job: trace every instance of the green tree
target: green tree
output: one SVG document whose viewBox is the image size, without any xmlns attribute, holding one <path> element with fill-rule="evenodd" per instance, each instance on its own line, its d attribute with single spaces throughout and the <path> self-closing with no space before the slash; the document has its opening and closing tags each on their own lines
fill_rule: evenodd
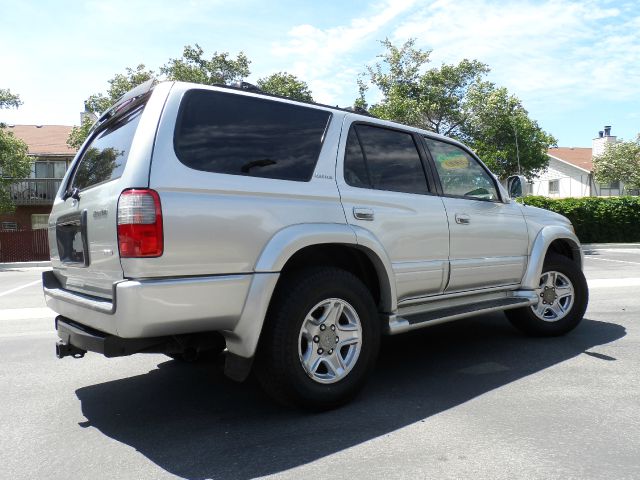
<svg viewBox="0 0 640 480">
<path fill-rule="evenodd" d="M 557 141 L 542 130 L 535 121 L 530 118 L 518 99 L 503 88 L 499 88 L 484 79 L 490 70 L 488 66 L 476 60 L 465 59 L 455 65 L 444 64 L 439 67 L 428 68 L 431 51 L 425 51 L 415 48 L 415 40 L 409 40 L 399 47 L 386 40 L 382 42 L 385 51 L 379 57 L 381 61 L 368 68 L 366 73 L 358 80 L 359 96 L 354 105 L 367 108 L 366 95 L 369 88 L 364 79 L 378 89 L 383 98 L 368 109 L 373 115 L 450 136 L 466 143 L 502 178 L 520 172 L 527 176 L 533 176 L 548 164 L 547 149 Z M 518 167 L 518 149 L 520 160 L 520 171 Z M 516 131 L 518 145 L 516 149 Z"/>
<path fill-rule="evenodd" d="M 22 102 L 18 94 L 12 94 L 9 89 L 0 89 L 0 109 L 7 108 L 18 108 L 22 103 Z"/>
<path fill-rule="evenodd" d="M 123 95 L 128 91 L 150 79 L 155 79 L 156 75 L 152 70 L 148 70 L 144 64 L 139 64 L 135 69 L 131 68 L 126 68 L 125 74 L 116 74 L 113 78 L 108 81 L 109 86 L 105 94 L 101 93 L 91 95 L 85 102 L 85 106 L 86 110 L 99 116 L 110 107 Z"/>
<path fill-rule="evenodd" d="M 168 63 L 160 67 L 160 76 L 142 64 L 134 68 L 127 68 L 123 74 L 118 74 L 108 81 L 109 86 L 106 92 L 91 95 L 85 102 L 85 110 L 98 116 L 109 108 L 126 92 L 150 79 L 184 81 L 205 84 L 226 84 L 242 80 L 249 75 L 249 66 L 250 62 L 244 53 L 240 52 L 235 60 L 226 52 L 215 52 L 210 59 L 203 58 L 205 53 L 199 45 L 192 46 L 185 46 L 182 57 L 178 59 L 170 59 Z M 67 140 L 67 144 L 73 148 L 79 148 L 87 137 L 93 122 L 85 118 L 80 126 L 74 127 Z"/>
<path fill-rule="evenodd" d="M 250 74 L 249 67 L 250 62 L 244 53 L 240 51 L 235 60 L 231 58 L 228 52 L 214 52 L 210 59 L 203 58 L 204 50 L 196 43 L 193 47 L 189 45 L 185 46 L 182 57 L 178 59 L 170 59 L 168 63 L 160 68 L 160 72 L 165 75 L 167 80 L 172 80 L 190 82 L 210 85 L 217 84 L 227 84 L 243 80 Z"/>
<path fill-rule="evenodd" d="M 306 82 L 300 80 L 295 76 L 286 72 L 279 72 L 257 80 L 257 86 L 264 92 L 290 98 L 296 100 L 311 102 L 313 101 L 312 94 Z"/>
<path fill-rule="evenodd" d="M 456 136 L 467 143 L 499 178 L 504 178 L 518 173 L 530 178 L 535 176 L 548 165 L 547 149 L 557 143 L 556 139 L 542 130 L 535 120 L 531 119 L 518 98 L 508 92 L 506 88 L 491 87 L 487 89 L 473 89 L 468 93 L 469 113 Z"/>
<path fill-rule="evenodd" d="M 601 183 L 609 183 L 623 180 L 626 189 L 640 189 L 640 133 L 634 141 L 622 141 L 606 144 L 604 152 L 593 159 L 594 169 L 594 176 L 596 180 Z"/>
<path fill-rule="evenodd" d="M 94 123 L 94 121 L 88 115 L 83 117 L 80 126 L 74 126 L 68 137 L 66 142 L 68 146 L 76 150 L 80 148 L 88 136 L 91 129 Z"/>
<path fill-rule="evenodd" d="M 140 64 L 135 68 L 126 68 L 125 73 L 116 75 L 108 81 L 109 86 L 105 93 L 99 93 L 91 95 L 85 102 L 85 111 L 99 117 L 101 113 L 107 110 L 123 95 L 131 89 L 145 82 L 150 79 L 157 79 L 154 71 L 147 69 L 144 64 Z M 94 123 L 88 115 L 84 116 L 80 126 L 74 126 L 67 140 L 67 144 L 72 148 L 79 149 L 87 137 Z"/>
<path fill-rule="evenodd" d="M 6 129 L 4 124 L 0 122 L 0 212 L 9 212 L 13 211 L 15 207 L 11 193 L 11 185 L 15 184 L 15 179 L 24 178 L 29 175 L 31 167 L 31 161 L 27 155 L 28 151 L 28 147 L 22 140 L 15 137 L 14 134 Z M 19 96 L 15 94 L 11 94 L 9 90 L 0 89 L 0 108 L 18 108 L 22 103 Z"/>
</svg>

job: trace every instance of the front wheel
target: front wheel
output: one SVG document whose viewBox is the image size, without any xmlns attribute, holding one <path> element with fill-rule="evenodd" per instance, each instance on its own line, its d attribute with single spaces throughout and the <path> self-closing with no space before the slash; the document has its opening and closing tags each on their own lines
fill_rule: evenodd
<svg viewBox="0 0 640 480">
<path fill-rule="evenodd" d="M 587 308 L 588 298 L 588 289 L 586 280 L 582 271 L 575 263 L 566 257 L 558 255 L 550 255 L 545 261 L 536 293 L 537 297 L 537 303 L 529 307 L 520 308 L 506 311 L 506 315 L 513 325 L 525 333 L 536 336 L 558 336 L 573 330 L 581 321 Z"/>
<path fill-rule="evenodd" d="M 359 392 L 372 369 L 379 349 L 380 325 L 375 304 L 369 291 L 359 279 L 350 273 L 336 268 L 315 268 L 301 271 L 282 280 L 270 309 L 262 334 L 255 366 L 257 378 L 267 393 L 282 403 L 295 405 L 314 410 L 324 410 L 344 404 Z"/>
</svg>

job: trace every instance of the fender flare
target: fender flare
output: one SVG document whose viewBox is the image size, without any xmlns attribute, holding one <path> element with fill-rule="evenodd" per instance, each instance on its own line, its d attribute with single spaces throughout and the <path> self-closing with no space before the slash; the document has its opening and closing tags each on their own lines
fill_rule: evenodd
<svg viewBox="0 0 640 480">
<path fill-rule="evenodd" d="M 380 281 L 380 290 L 383 308 L 387 313 L 397 310 L 395 279 L 391 262 L 385 249 L 374 235 L 369 231 L 363 228 L 346 224 L 320 224 L 304 224 L 294 225 L 281 230 L 275 234 L 263 250 L 255 266 L 255 273 L 280 272 L 291 257 L 300 250 L 306 247 L 321 244 L 342 244 L 358 248 L 366 254 L 373 264 Z"/>
<path fill-rule="evenodd" d="M 574 253 L 574 258 L 578 258 L 580 268 L 582 268 L 584 261 L 584 255 L 580 246 L 580 242 L 576 235 L 567 227 L 556 225 L 543 227 L 534 240 L 529 257 L 528 267 L 522 280 L 522 289 L 531 290 L 538 288 L 541 274 L 545 257 L 549 247 L 554 240 L 563 240 L 569 243 Z"/>
<path fill-rule="evenodd" d="M 381 305 L 386 312 L 394 312 L 397 308 L 395 280 L 391 263 L 385 250 L 372 233 L 359 227 L 353 227 L 347 224 L 299 224 L 284 228 L 274 235 L 262 251 L 255 265 L 255 273 L 240 317 L 233 330 L 223 332 L 230 352 L 240 357 L 249 358 L 254 356 L 270 302 L 282 269 L 290 258 L 302 248 L 320 244 L 343 244 L 358 248 L 372 261 L 380 281 Z"/>
</svg>

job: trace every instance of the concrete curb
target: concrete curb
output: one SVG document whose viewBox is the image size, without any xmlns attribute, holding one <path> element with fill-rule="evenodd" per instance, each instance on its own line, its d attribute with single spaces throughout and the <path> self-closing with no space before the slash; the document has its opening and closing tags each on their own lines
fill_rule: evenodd
<svg viewBox="0 0 640 480">
<path fill-rule="evenodd" d="M 44 267 L 51 267 L 51 261 L 33 261 L 31 262 L 18 262 L 0 263 L 0 270 L 10 269 L 17 268 L 21 268 Z"/>
</svg>

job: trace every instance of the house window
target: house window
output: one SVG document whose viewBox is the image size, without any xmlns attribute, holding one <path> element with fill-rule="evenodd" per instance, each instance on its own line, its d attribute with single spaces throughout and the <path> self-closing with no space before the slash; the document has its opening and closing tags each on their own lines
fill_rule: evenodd
<svg viewBox="0 0 640 480">
<path fill-rule="evenodd" d="M 67 161 L 47 161 L 37 160 L 32 165 L 32 177 L 38 179 L 50 178 L 61 179 L 64 177 L 67 167 Z"/>
<path fill-rule="evenodd" d="M 17 224 L 16 222 L 8 221 L 2 221 L 4 222 L 0 222 L 0 230 L 3 231 L 17 231 Z"/>
<path fill-rule="evenodd" d="M 600 195 L 603 196 L 620 195 L 620 181 L 615 181 L 613 182 L 600 184 Z"/>
<path fill-rule="evenodd" d="M 32 214 L 31 217 L 31 226 L 33 230 L 38 229 L 44 229 L 48 228 L 48 222 L 49 214 Z"/>
<path fill-rule="evenodd" d="M 550 180 L 549 183 L 549 194 L 558 194 L 559 192 L 559 180 Z"/>
</svg>

